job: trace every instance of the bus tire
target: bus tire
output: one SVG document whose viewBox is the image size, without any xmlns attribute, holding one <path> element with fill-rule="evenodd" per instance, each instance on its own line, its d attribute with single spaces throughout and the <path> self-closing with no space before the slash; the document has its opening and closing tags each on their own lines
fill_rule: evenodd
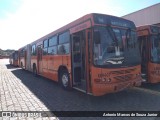
<svg viewBox="0 0 160 120">
<path fill-rule="evenodd" d="M 33 65 L 33 72 L 34 76 L 38 77 L 37 76 L 37 69 L 35 65 Z"/>
<path fill-rule="evenodd" d="M 70 90 L 71 86 L 70 88 L 70 81 L 69 72 L 68 74 L 67 70 L 62 70 L 60 73 L 60 82 L 62 86 L 62 88 L 64 88 L 66 90 Z"/>
</svg>

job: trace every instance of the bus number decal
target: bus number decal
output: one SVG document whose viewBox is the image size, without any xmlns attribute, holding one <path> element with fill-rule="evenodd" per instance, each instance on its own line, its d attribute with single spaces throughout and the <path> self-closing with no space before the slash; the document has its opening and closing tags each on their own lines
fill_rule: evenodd
<svg viewBox="0 0 160 120">
<path fill-rule="evenodd" d="M 110 75 L 110 73 L 100 73 L 102 74 L 98 74 L 98 78 L 107 77 L 111 76 Z"/>
<path fill-rule="evenodd" d="M 151 74 L 154 75 L 158 75 L 159 77 L 160 73 L 160 67 L 155 67 L 153 71 L 151 71 Z"/>
</svg>

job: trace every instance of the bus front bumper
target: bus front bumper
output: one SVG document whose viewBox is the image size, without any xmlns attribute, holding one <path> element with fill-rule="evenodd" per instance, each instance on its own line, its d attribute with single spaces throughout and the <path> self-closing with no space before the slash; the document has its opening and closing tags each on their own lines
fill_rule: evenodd
<svg viewBox="0 0 160 120">
<path fill-rule="evenodd" d="M 94 84 L 92 91 L 93 96 L 99 96 L 104 95 L 110 93 L 112 93 L 124 90 L 128 88 L 130 88 L 136 86 L 140 86 L 142 82 L 142 79 L 139 80 L 129 81 L 121 83 L 117 83 L 107 84 Z"/>
</svg>

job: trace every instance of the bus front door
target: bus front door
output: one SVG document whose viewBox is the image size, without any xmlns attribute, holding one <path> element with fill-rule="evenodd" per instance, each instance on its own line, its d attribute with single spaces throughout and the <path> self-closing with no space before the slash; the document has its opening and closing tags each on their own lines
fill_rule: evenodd
<svg viewBox="0 0 160 120">
<path fill-rule="evenodd" d="M 86 92 L 86 79 L 85 75 L 86 74 L 85 63 L 85 36 L 83 31 L 77 33 L 74 33 L 72 36 L 72 80 L 73 88 L 74 88 L 83 92 Z"/>
<path fill-rule="evenodd" d="M 37 58 L 38 64 L 38 74 L 42 74 L 42 45 L 39 45 L 38 48 L 38 60 Z"/>
</svg>

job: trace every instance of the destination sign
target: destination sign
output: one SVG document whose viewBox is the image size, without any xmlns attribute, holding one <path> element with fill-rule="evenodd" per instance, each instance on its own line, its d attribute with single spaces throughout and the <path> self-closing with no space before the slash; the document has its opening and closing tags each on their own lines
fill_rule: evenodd
<svg viewBox="0 0 160 120">
<path fill-rule="evenodd" d="M 116 26 L 127 27 L 128 28 L 135 29 L 135 25 L 134 24 L 132 21 L 126 20 L 122 18 L 111 16 L 107 15 L 103 15 L 95 14 L 94 16 L 94 20 L 95 24 L 110 24 Z"/>
</svg>

